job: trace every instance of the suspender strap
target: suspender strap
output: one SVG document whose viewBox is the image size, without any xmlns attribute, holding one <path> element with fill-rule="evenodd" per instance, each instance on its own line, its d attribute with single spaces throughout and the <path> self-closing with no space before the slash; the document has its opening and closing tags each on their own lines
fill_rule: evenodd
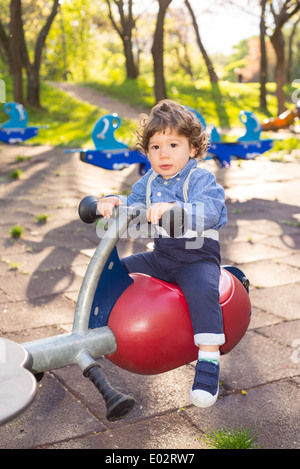
<svg viewBox="0 0 300 469">
<path fill-rule="evenodd" d="M 183 192 L 184 200 L 187 204 L 188 200 L 188 190 L 189 180 L 191 176 L 191 175 L 194 171 L 198 169 L 199 168 L 195 167 L 191 169 L 184 183 L 183 188 Z"/>
<path fill-rule="evenodd" d="M 149 177 L 147 182 L 146 193 L 146 204 L 147 208 L 150 208 L 151 204 L 151 185 L 152 181 L 156 178 L 158 174 L 154 171 L 152 171 L 152 173 Z M 188 191 L 189 181 L 191 174 L 199 168 L 195 167 L 190 170 L 189 174 L 188 174 L 183 186 L 183 194 L 184 200 L 187 204 L 188 200 Z"/>
<path fill-rule="evenodd" d="M 152 173 L 149 177 L 147 182 L 146 193 L 146 204 L 147 208 L 150 208 L 151 204 L 151 185 L 152 181 L 156 178 L 158 174 L 154 171 L 152 171 Z M 187 204 L 188 200 L 188 190 L 189 180 L 192 173 L 199 168 L 195 167 L 190 170 L 190 171 L 184 183 L 183 188 L 183 192 L 184 200 Z M 219 236 L 217 230 L 211 229 L 202 232 L 201 236 L 214 239 L 214 240 L 218 240 Z M 193 238 L 195 235 L 193 231 L 193 233 Z"/>
<path fill-rule="evenodd" d="M 152 171 L 152 173 L 149 177 L 147 182 L 146 193 L 146 205 L 147 209 L 150 208 L 151 204 L 151 184 L 154 179 L 155 179 L 158 174 L 154 171 Z"/>
</svg>

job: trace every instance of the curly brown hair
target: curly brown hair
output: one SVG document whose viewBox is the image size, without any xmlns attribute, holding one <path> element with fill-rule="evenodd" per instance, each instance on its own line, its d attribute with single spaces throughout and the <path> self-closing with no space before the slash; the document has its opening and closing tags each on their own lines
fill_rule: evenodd
<svg viewBox="0 0 300 469">
<path fill-rule="evenodd" d="M 163 100 L 156 104 L 152 109 L 149 116 L 145 114 L 140 114 L 139 126 L 136 132 L 138 142 L 136 147 L 140 149 L 144 154 L 148 154 L 149 140 L 156 133 L 163 133 L 167 130 L 175 131 L 179 135 L 185 136 L 189 141 L 190 146 L 197 150 L 195 157 L 197 159 L 202 159 L 206 153 L 208 144 L 207 137 L 201 123 L 193 112 L 184 106 L 171 100 Z"/>
</svg>

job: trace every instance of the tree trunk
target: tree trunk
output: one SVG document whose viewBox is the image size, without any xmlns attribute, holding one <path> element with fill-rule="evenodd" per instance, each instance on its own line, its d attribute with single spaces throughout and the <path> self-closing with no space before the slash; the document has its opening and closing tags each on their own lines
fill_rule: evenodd
<svg viewBox="0 0 300 469">
<path fill-rule="evenodd" d="M 51 26 L 56 15 L 58 10 L 59 0 L 54 0 L 51 12 L 49 15 L 45 24 L 41 30 L 38 36 L 35 49 L 35 54 L 33 63 L 30 63 L 26 49 L 25 38 L 23 44 L 23 59 L 26 67 L 27 79 L 27 101 L 29 105 L 38 108 L 40 107 L 40 69 L 43 49 L 45 45 L 46 39 L 49 32 Z"/>
<path fill-rule="evenodd" d="M 185 4 L 187 7 L 190 13 L 192 19 L 193 25 L 195 31 L 197 42 L 198 45 L 206 65 L 210 80 L 211 83 L 217 83 L 218 81 L 218 77 L 214 69 L 214 67 L 211 60 L 208 55 L 200 37 L 199 30 L 194 12 L 188 0 L 185 0 Z"/>
<path fill-rule="evenodd" d="M 285 81 L 285 73 L 284 40 L 283 35 L 281 30 L 277 30 L 271 37 L 271 41 L 275 51 L 276 55 L 276 81 L 277 87 L 276 92 L 278 104 L 278 115 L 286 110 L 285 104 L 285 97 L 283 88 Z"/>
<path fill-rule="evenodd" d="M 285 109 L 284 103 L 285 99 L 283 88 L 285 81 L 284 40 L 283 36 L 282 29 L 285 23 L 300 10 L 300 1 L 286 0 L 283 2 L 281 2 L 280 11 L 276 14 L 273 2 L 269 0 L 269 6 L 274 19 L 275 24 L 275 28 L 270 38 L 274 49 L 275 50 L 277 63 L 276 70 L 277 98 L 278 102 L 278 114 L 281 114 Z"/>
<path fill-rule="evenodd" d="M 128 0 L 128 13 L 126 16 L 124 9 L 124 2 L 115 0 L 114 1 L 118 8 L 120 21 L 121 22 L 117 23 L 112 12 L 110 0 L 105 0 L 108 6 L 109 12 L 109 17 L 114 28 L 120 37 L 123 44 L 126 67 L 126 74 L 127 78 L 135 79 L 139 76 L 139 71 L 138 66 L 134 59 L 133 49 L 132 44 L 132 31 L 135 25 L 135 20 L 133 16 L 132 8 L 133 4 L 132 0 Z"/>
<path fill-rule="evenodd" d="M 133 54 L 131 37 L 125 36 L 123 39 L 124 52 L 125 56 L 126 66 L 126 74 L 127 78 L 134 79 L 138 77 L 139 73 L 138 68 L 135 62 Z"/>
<path fill-rule="evenodd" d="M 22 34 L 23 27 L 21 17 L 21 0 L 11 0 L 10 13 L 11 16 L 10 25 L 9 53 L 11 58 L 10 64 L 13 77 L 13 91 L 14 101 L 24 105 L 23 83 L 22 68 L 22 56 L 21 52 Z"/>
<path fill-rule="evenodd" d="M 164 48 L 164 22 L 166 11 L 172 0 L 158 0 L 159 4 L 159 9 L 157 17 L 156 26 L 151 52 L 152 53 L 154 69 L 154 80 L 155 96 L 156 102 L 160 101 L 167 98 L 167 94 L 166 89 L 164 73 L 164 62 L 163 58 Z"/>
<path fill-rule="evenodd" d="M 9 72 L 12 76 L 13 72 L 13 62 L 10 49 L 10 44 L 9 37 L 8 37 L 2 24 L 0 18 L 0 43 L 2 47 L 1 53 L 2 51 L 3 53 L 2 55 L 4 62 L 8 64 Z"/>
<path fill-rule="evenodd" d="M 31 106 L 36 108 L 40 108 L 41 107 L 40 100 L 40 83 L 39 70 L 37 67 L 31 66 L 30 71 L 27 75 L 27 103 Z"/>
<path fill-rule="evenodd" d="M 294 24 L 289 38 L 288 51 L 288 57 L 286 71 L 286 82 L 289 83 L 292 81 L 292 75 L 291 77 L 292 69 L 292 53 L 293 41 L 296 31 L 298 25 L 300 21 L 300 17 L 299 17 Z"/>
<path fill-rule="evenodd" d="M 260 108 L 267 110 L 266 90 L 267 76 L 267 59 L 266 50 L 265 37 L 266 33 L 265 16 L 265 12 L 266 4 L 267 0 L 261 0 L 260 4 L 261 4 L 260 30 L 260 49 L 261 53 L 260 64 Z"/>
</svg>

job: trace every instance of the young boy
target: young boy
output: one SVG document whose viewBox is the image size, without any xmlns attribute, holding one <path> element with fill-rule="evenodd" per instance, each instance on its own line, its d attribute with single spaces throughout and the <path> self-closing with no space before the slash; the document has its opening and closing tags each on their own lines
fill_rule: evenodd
<svg viewBox="0 0 300 469">
<path fill-rule="evenodd" d="M 146 206 L 148 221 L 156 225 L 163 214 L 178 204 L 186 209 L 189 227 L 182 237 L 170 238 L 162 229 L 159 236 L 154 237 L 154 250 L 123 258 L 122 262 L 128 272 L 140 272 L 170 282 L 176 282 L 182 290 L 188 303 L 194 335 L 194 340 L 199 349 L 195 378 L 190 394 L 191 403 L 200 407 L 207 407 L 215 403 L 218 395 L 220 346 L 225 342 L 221 309 L 219 301 L 220 249 L 218 238 L 218 231 L 227 221 L 223 188 L 215 182 L 215 178 L 209 171 L 197 167 L 197 159 L 203 156 L 207 148 L 207 141 L 200 122 L 193 113 L 181 105 L 169 100 L 165 100 L 155 105 L 149 117 L 142 114 L 138 134 L 138 145 L 147 156 L 151 164 L 151 169 L 134 185 L 130 196 L 108 196 L 98 202 L 98 211 L 105 217 L 110 217 L 114 206 L 121 204 Z M 175 354 L 181 351 L 174 349 Z"/>
</svg>

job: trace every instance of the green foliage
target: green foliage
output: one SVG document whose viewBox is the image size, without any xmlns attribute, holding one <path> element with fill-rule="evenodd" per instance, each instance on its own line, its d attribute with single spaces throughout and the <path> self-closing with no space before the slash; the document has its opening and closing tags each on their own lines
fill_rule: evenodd
<svg viewBox="0 0 300 469">
<path fill-rule="evenodd" d="M 111 27 L 106 13 L 107 9 L 105 3 L 101 0 L 64 0 L 56 17 L 51 28 L 47 41 L 47 48 L 44 54 L 44 59 L 41 71 L 42 78 L 60 80 L 62 77 L 70 79 L 83 80 L 89 79 L 95 72 L 98 76 L 106 66 L 110 66 L 111 59 L 116 60 L 116 54 L 120 54 L 119 58 L 123 66 L 124 60 L 121 44 Z"/>
<path fill-rule="evenodd" d="M 292 49 L 292 55 L 291 72 L 291 76 L 295 78 L 299 78 L 300 76 L 300 32 L 299 23 L 298 23 L 294 36 L 293 40 Z M 294 24 L 297 20 L 294 17 L 293 21 L 287 22 L 284 28 L 285 37 L 287 38 L 291 35 Z M 288 43 L 288 40 L 286 40 L 286 43 Z"/>
<path fill-rule="evenodd" d="M 234 46 L 232 53 L 227 59 L 226 65 L 224 66 L 223 73 L 223 79 L 233 81 L 231 82 L 236 82 L 236 74 L 234 70 L 237 68 L 241 69 L 246 66 L 246 62 L 245 58 L 249 52 L 248 43 L 248 39 L 244 39 Z"/>
<path fill-rule="evenodd" d="M 232 53 L 230 57 L 229 58 L 230 61 L 237 61 L 242 59 L 248 54 L 249 50 L 248 43 L 248 39 L 243 39 L 233 47 Z"/>
<path fill-rule="evenodd" d="M 24 172 L 20 169 L 16 169 L 12 171 L 9 175 L 10 178 L 13 179 L 20 179 L 23 173 Z"/>
<path fill-rule="evenodd" d="M 235 69 L 239 68 L 240 69 L 244 68 L 246 65 L 246 61 L 244 58 L 236 61 L 230 61 L 224 68 L 224 75 L 223 75 L 225 79 L 234 82 L 236 81 L 236 76 Z"/>
<path fill-rule="evenodd" d="M 133 106 L 140 106 L 150 109 L 155 104 L 154 97 L 154 86 L 152 74 L 148 74 L 137 78 L 136 80 L 132 79 L 126 79 L 125 75 L 119 70 L 111 70 L 109 75 L 107 75 L 106 79 L 97 80 L 89 80 L 85 82 L 79 82 L 80 85 L 91 87 L 101 92 L 116 98 Z"/>
<path fill-rule="evenodd" d="M 300 149 L 300 141 L 298 138 L 290 137 L 292 138 L 287 138 L 283 140 L 275 140 L 274 143 L 273 147 L 273 151 L 277 152 L 278 151 L 285 151 L 289 153 L 293 150 L 298 149 Z"/>
<path fill-rule="evenodd" d="M 20 238 L 22 236 L 24 229 L 23 227 L 19 225 L 16 225 L 11 228 L 10 227 L 9 233 L 11 237 L 11 238 L 16 239 Z"/>
<path fill-rule="evenodd" d="M 35 221 L 40 224 L 46 224 L 47 221 L 49 217 L 49 215 L 44 213 L 42 213 L 35 216 Z"/>
<path fill-rule="evenodd" d="M 205 440 L 207 444 L 210 448 L 219 449 L 252 449 L 257 448 L 256 441 L 258 436 L 258 432 L 254 432 L 253 428 L 249 428 L 243 429 L 238 427 L 236 430 L 231 428 L 226 428 L 219 430 L 212 431 L 206 434 Z"/>
<path fill-rule="evenodd" d="M 268 84 L 268 104 L 269 112 L 267 113 L 259 108 L 259 83 L 234 83 L 227 81 L 221 81 L 216 84 L 211 84 L 208 79 L 203 79 L 193 80 L 182 72 L 166 77 L 167 85 L 167 93 L 169 98 L 178 100 L 183 104 L 196 109 L 203 115 L 207 122 L 223 128 L 228 128 L 242 125 L 238 118 L 240 110 L 253 110 L 261 122 L 265 117 L 276 116 L 277 103 L 275 95 L 275 84 Z M 112 75 L 105 80 L 91 81 L 86 82 L 87 85 L 106 94 L 135 106 L 139 105 L 145 109 L 150 109 L 155 103 L 153 85 L 153 77 L 151 73 L 141 75 L 137 80 L 128 80 L 122 75 Z M 287 90 L 287 101 L 291 95 L 290 90 Z"/>
</svg>

